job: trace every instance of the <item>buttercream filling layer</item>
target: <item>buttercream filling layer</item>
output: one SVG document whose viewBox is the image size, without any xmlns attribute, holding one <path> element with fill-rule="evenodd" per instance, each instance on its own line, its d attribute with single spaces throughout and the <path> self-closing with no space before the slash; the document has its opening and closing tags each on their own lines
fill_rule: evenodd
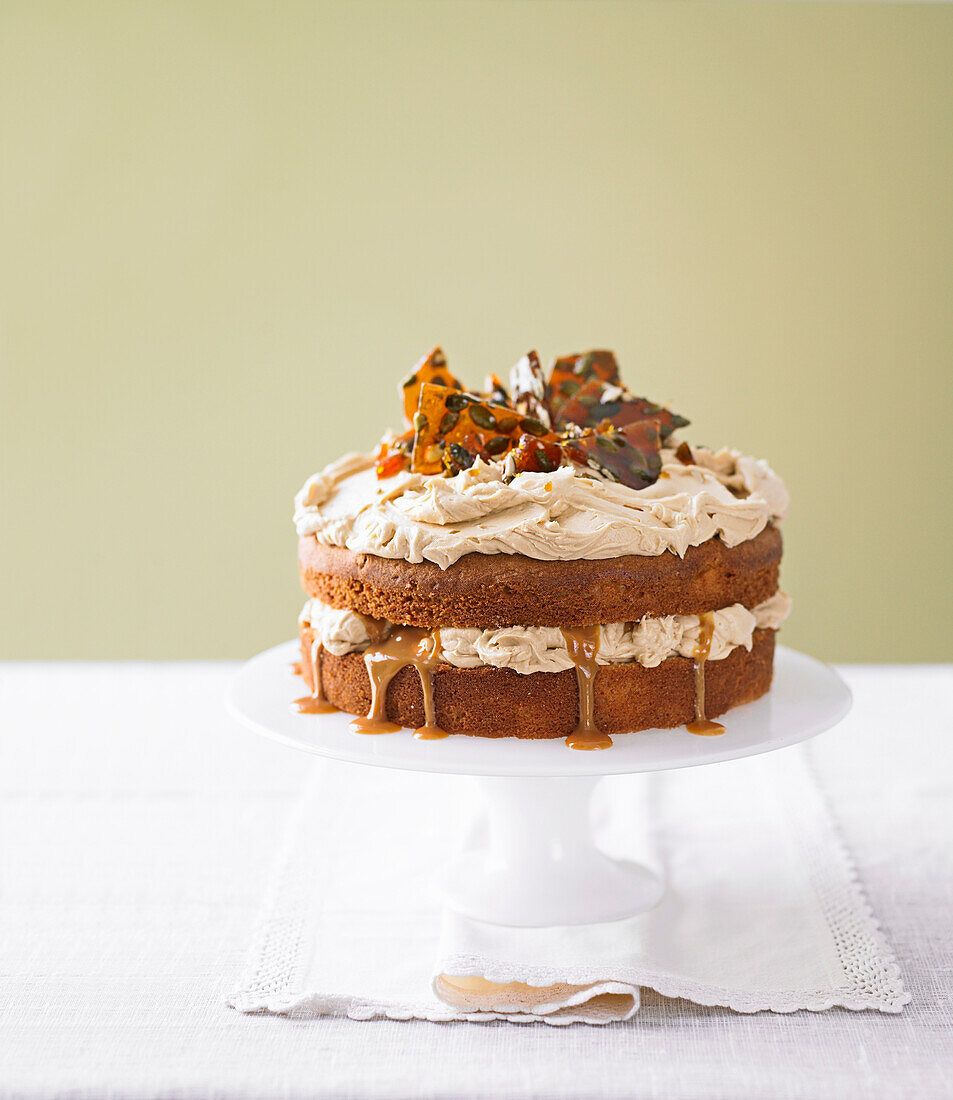
<svg viewBox="0 0 953 1100">
<path fill-rule="evenodd" d="M 514 626 L 494 629 L 445 627 L 439 630 L 439 659 L 457 668 L 476 668 L 484 665 L 512 669 L 521 674 L 564 671 L 576 667 L 561 629 L 549 627 Z M 694 657 L 700 640 L 701 620 L 696 614 L 644 618 L 638 622 L 605 624 L 599 627 L 596 662 L 604 665 L 635 662 L 650 669 L 672 656 Z M 362 651 L 385 635 L 392 625 L 350 610 L 332 608 L 313 598 L 305 603 L 298 622 L 309 626 L 322 647 L 335 656 Z M 712 612 L 712 634 L 708 660 L 721 660 L 739 646 L 751 650 L 755 629 L 777 629 L 790 612 L 791 600 L 781 590 L 751 610 L 738 603 Z"/>
<path fill-rule="evenodd" d="M 538 560 L 601 559 L 631 554 L 656 556 L 668 550 L 679 554 L 718 535 L 730 548 L 757 536 L 771 521 L 783 518 L 790 500 L 783 482 L 765 462 L 733 451 L 693 447 L 691 464 L 682 464 L 671 449 L 663 450 L 661 476 L 653 485 L 637 490 L 566 465 L 548 473 L 525 472 L 506 482 L 502 463 L 478 461 L 471 468 L 451 477 L 404 473 L 378 481 L 372 455 L 348 454 L 311 477 L 296 496 L 294 520 L 299 536 L 314 536 L 321 543 L 387 558 L 400 558 L 412 563 L 431 561 L 445 568 L 466 554 L 521 554 Z"/>
</svg>

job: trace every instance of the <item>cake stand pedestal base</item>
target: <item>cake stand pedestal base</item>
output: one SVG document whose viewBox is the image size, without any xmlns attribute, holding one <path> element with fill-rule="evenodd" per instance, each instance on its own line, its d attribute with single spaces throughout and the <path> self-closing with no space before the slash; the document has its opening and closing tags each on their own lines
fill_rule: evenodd
<svg viewBox="0 0 953 1100">
<path fill-rule="evenodd" d="M 531 927 L 586 924 L 616 920 L 649 910 L 660 901 L 665 888 L 660 876 L 645 866 L 611 859 L 596 847 L 591 820 L 591 801 L 600 777 L 558 778 L 526 778 L 480 777 L 477 781 L 483 800 L 483 817 L 465 850 L 439 875 L 436 885 L 439 898 L 451 909 L 473 919 L 510 926 Z"/>
</svg>

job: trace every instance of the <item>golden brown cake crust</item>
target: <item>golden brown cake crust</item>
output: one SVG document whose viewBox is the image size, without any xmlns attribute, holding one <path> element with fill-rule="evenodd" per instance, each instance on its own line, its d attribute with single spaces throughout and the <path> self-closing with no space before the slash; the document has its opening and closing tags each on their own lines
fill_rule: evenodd
<svg viewBox="0 0 953 1100">
<path fill-rule="evenodd" d="M 304 591 L 332 607 L 353 609 L 375 618 L 427 628 L 446 626 L 490 628 L 515 625 L 576 626 L 638 620 L 647 615 L 694 614 L 739 603 L 751 608 L 777 592 L 782 545 L 780 531 L 771 524 L 755 538 L 730 549 L 717 537 L 687 550 L 684 559 L 669 551 L 657 556 L 627 556 L 598 560 L 541 561 L 518 555 L 468 553 L 446 569 L 429 562 L 413 564 L 400 559 L 387 559 L 320 544 L 312 535 L 299 539 L 299 565 Z"/>
<path fill-rule="evenodd" d="M 513 735 L 525 738 L 566 737 L 578 723 L 578 691 L 575 670 L 524 675 L 511 670 L 487 666 L 464 670 L 440 663 L 432 673 L 437 724 L 448 732 L 496 737 Z M 656 727 L 666 728 L 682 725 L 694 718 L 695 686 L 693 662 L 689 658 L 671 657 L 657 667 L 647 669 L 636 663 L 600 666 L 595 682 L 595 721 L 605 733 L 618 733 Z M 733 707 L 761 697 L 771 686 L 775 630 L 756 629 L 751 652 L 738 647 L 724 659 L 705 663 L 706 709 L 709 717 L 716 717 Z M 342 710 L 364 716 L 370 705 L 370 681 L 360 652 L 337 657 L 325 652 L 321 659 L 322 688 L 327 698 Z M 386 692 L 386 717 L 400 724 L 414 729 L 424 724 L 423 694 L 417 669 L 407 665 L 395 674 Z M 308 626 L 301 626 L 302 671 L 309 688 L 313 689 L 309 656 L 312 637 Z"/>
</svg>

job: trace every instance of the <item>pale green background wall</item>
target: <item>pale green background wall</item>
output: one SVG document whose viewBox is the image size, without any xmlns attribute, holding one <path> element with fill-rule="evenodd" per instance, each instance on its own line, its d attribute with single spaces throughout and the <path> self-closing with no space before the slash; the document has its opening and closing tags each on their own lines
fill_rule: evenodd
<svg viewBox="0 0 953 1100">
<path fill-rule="evenodd" d="M 797 600 L 787 642 L 837 660 L 951 659 L 950 551 L 953 449 L 953 8 L 943 5 L 498 3 L 4 4 L 0 7 L 0 322 L 2 453 L 0 649 L 5 656 L 240 656 L 292 635 L 299 604 L 290 513 L 292 494 L 308 474 L 346 448 L 371 444 L 399 415 L 394 389 L 400 375 L 435 341 L 469 381 L 506 367 L 531 345 L 549 355 L 598 344 L 616 348 L 631 385 L 692 415 L 694 439 L 766 455 L 788 480 L 796 503 L 786 526 L 785 584 Z"/>
</svg>

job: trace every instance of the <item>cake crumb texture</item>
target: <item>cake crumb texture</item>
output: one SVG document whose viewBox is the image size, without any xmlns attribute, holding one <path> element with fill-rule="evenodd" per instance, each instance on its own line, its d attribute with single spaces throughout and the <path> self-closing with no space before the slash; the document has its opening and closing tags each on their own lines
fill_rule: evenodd
<svg viewBox="0 0 953 1100">
<path fill-rule="evenodd" d="M 412 564 L 400 559 L 388 559 L 321 544 L 311 535 L 299 539 L 299 567 L 304 591 L 331 607 L 353 609 L 371 617 L 429 629 L 442 626 L 492 628 L 516 625 L 569 627 L 679 614 L 696 614 L 737 603 L 753 608 L 778 591 L 782 542 L 779 530 L 772 524 L 754 538 L 729 549 L 718 537 L 688 549 L 683 559 L 670 552 L 655 556 L 631 555 L 607 559 L 539 560 L 516 555 L 470 553 L 444 569 L 431 562 Z"/>
</svg>

